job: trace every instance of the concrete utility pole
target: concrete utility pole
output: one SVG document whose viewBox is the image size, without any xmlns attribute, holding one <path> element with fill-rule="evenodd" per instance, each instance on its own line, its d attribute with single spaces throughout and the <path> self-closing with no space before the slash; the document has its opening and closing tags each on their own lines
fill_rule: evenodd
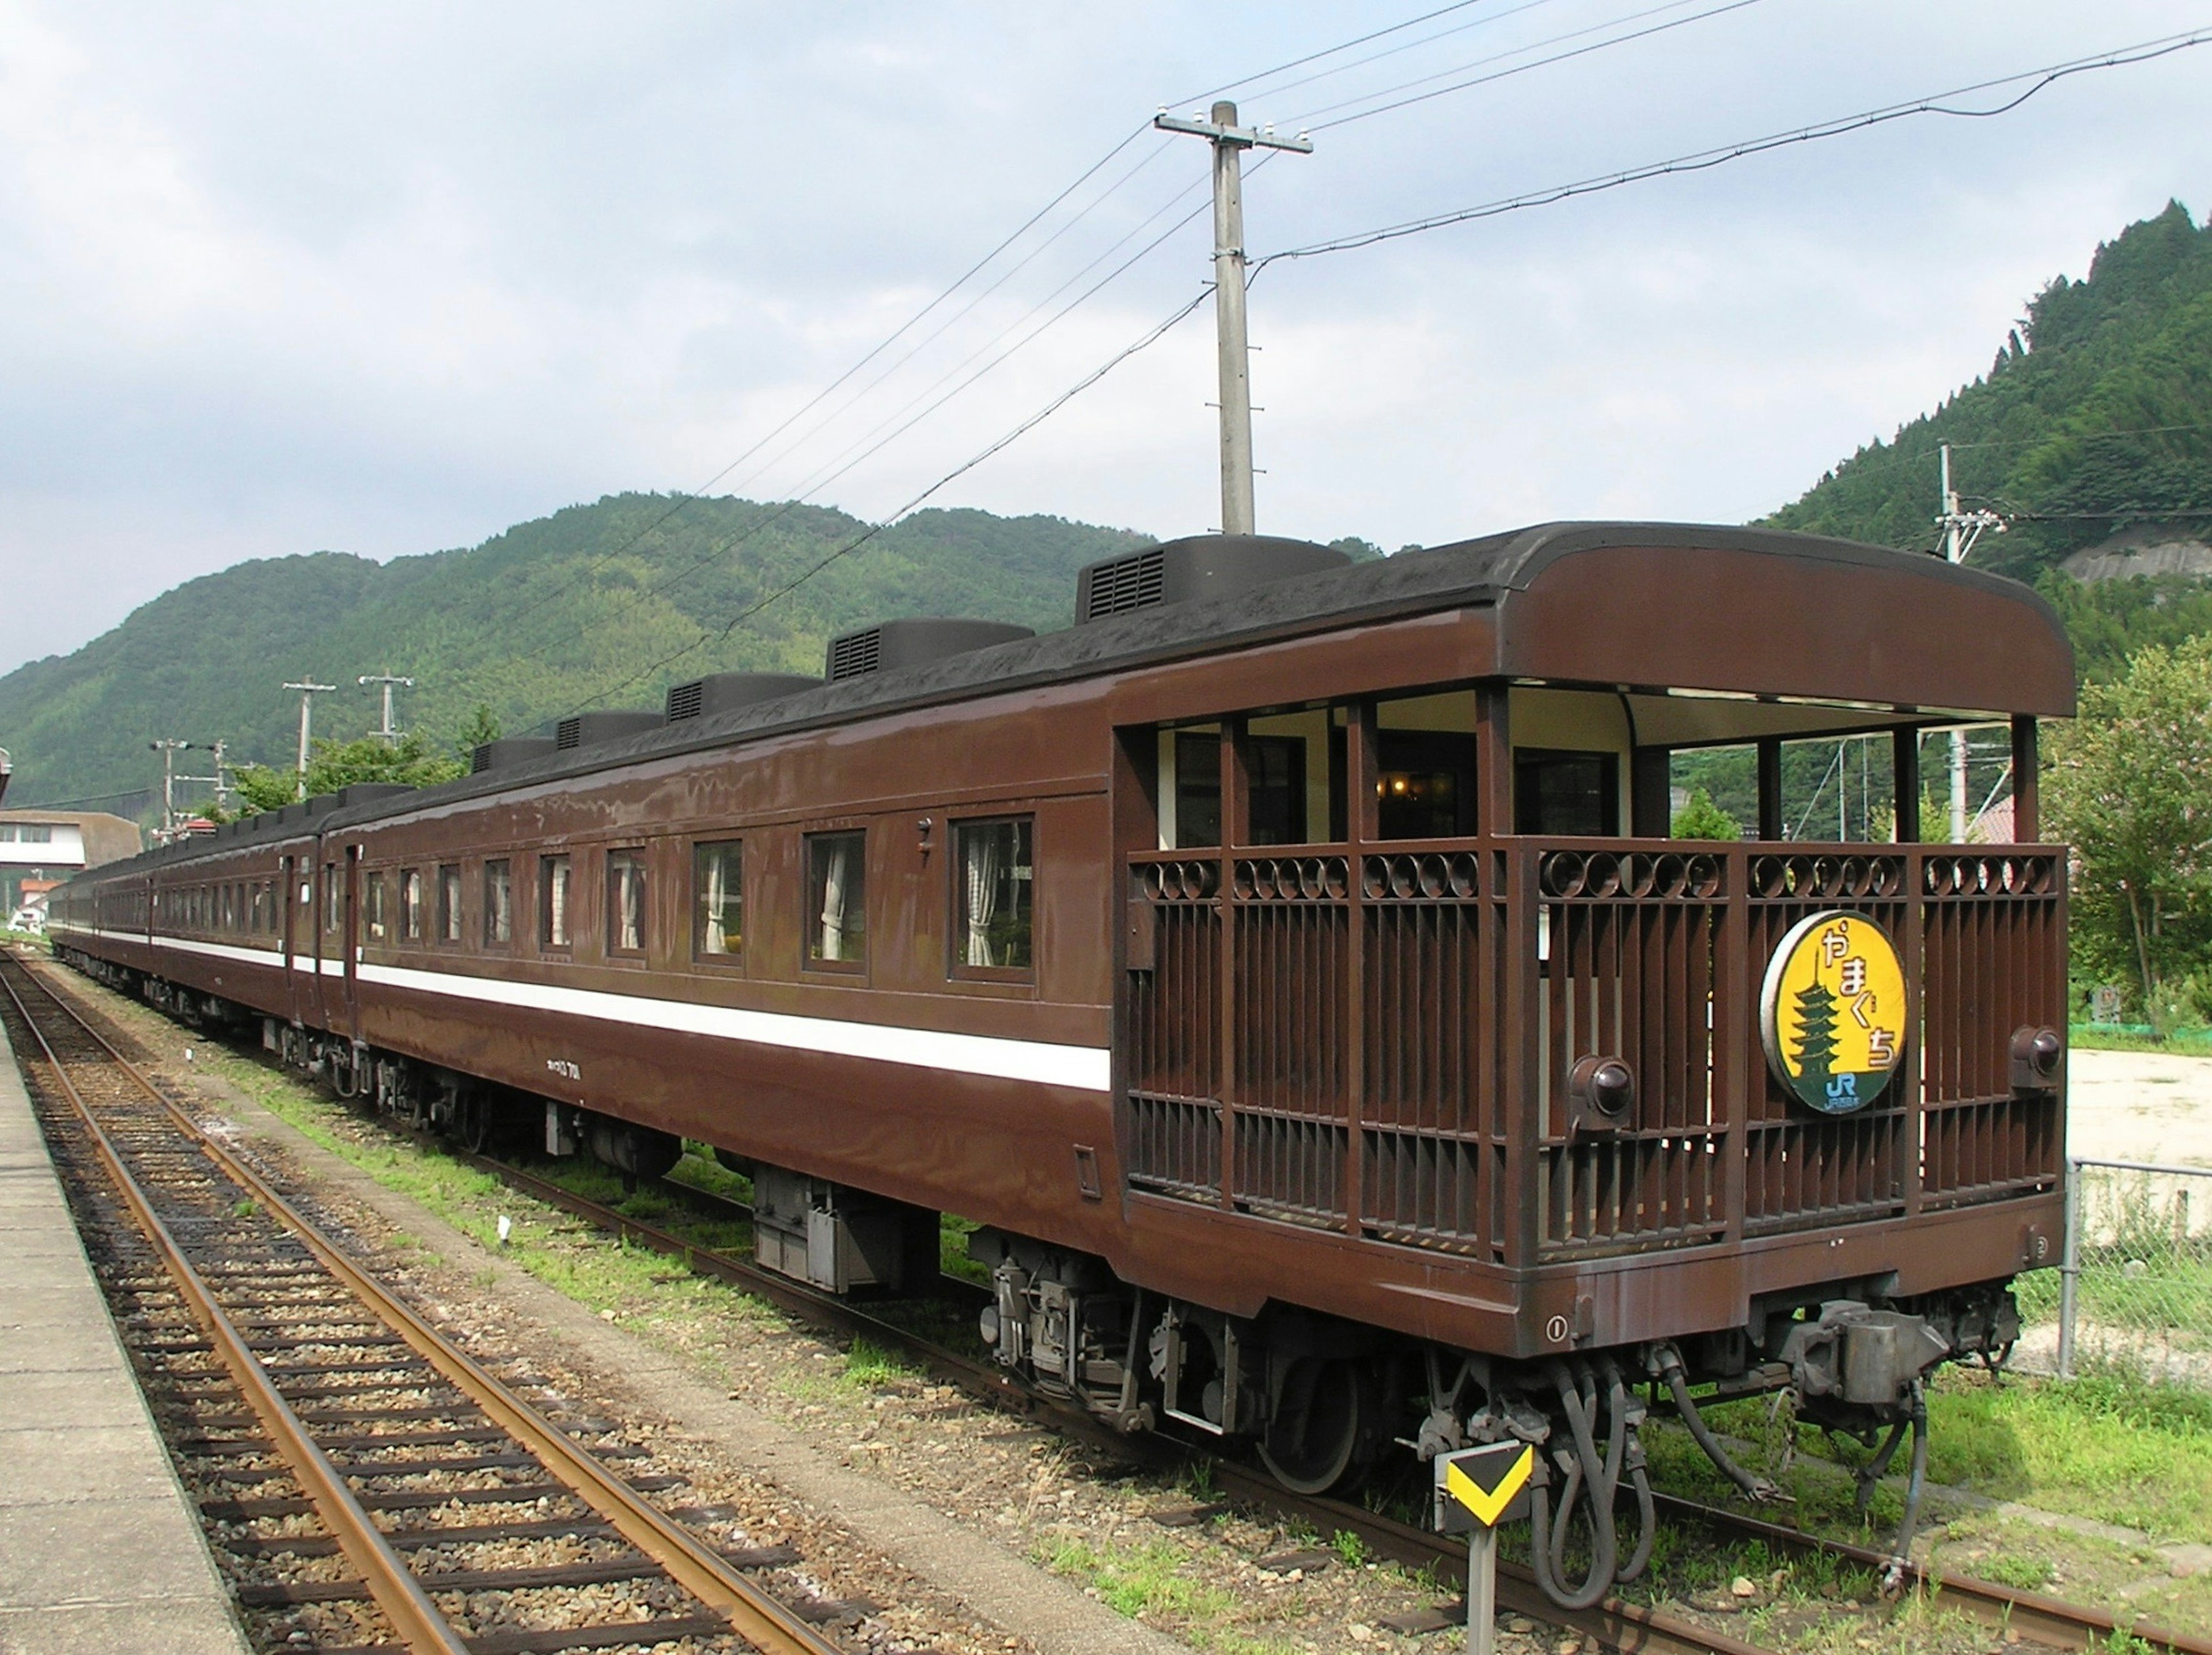
<svg viewBox="0 0 2212 1655">
<path fill-rule="evenodd" d="M 394 727 L 394 685 L 413 688 L 416 682 L 411 677 L 396 676 L 387 673 L 380 675 L 362 675 L 356 680 L 362 688 L 374 684 L 380 685 L 382 693 L 382 713 L 380 727 L 376 733 L 389 745 L 395 745 L 400 733 Z"/>
<path fill-rule="evenodd" d="M 167 843 L 173 834 L 176 824 L 173 794 L 175 778 L 173 771 L 174 753 L 189 748 L 191 744 L 182 739 L 163 739 L 149 742 L 149 749 L 161 752 L 164 770 L 163 783 L 164 805 L 161 830 L 162 843 Z"/>
<path fill-rule="evenodd" d="M 1213 144 L 1214 253 L 1218 367 L 1223 533 L 1249 535 L 1255 532 L 1246 313 L 1245 268 L 1240 161 L 1243 151 L 1255 147 L 1311 154 L 1313 144 L 1305 136 L 1282 139 L 1269 129 L 1254 130 L 1237 126 L 1237 106 L 1224 100 L 1212 105 L 1210 121 L 1175 117 L 1163 109 L 1155 118 L 1156 129 L 1206 137 Z"/>
<path fill-rule="evenodd" d="M 1939 446 L 1940 524 L 1942 527 L 1944 554 L 1948 563 L 1962 563 L 1986 530 L 2004 533 L 2007 525 L 1999 514 L 1990 511 L 1964 512 L 1951 479 L 1951 445 L 1947 441 Z M 1967 831 L 1968 750 L 1966 731 L 1953 730 L 1950 739 L 1950 833 L 1952 843 L 1963 843 Z"/>
<path fill-rule="evenodd" d="M 226 740 L 219 739 L 205 748 L 212 753 L 212 776 L 177 775 L 174 779 L 179 782 L 206 783 L 211 787 L 217 810 L 227 811 L 230 788 L 227 779 Z"/>
<path fill-rule="evenodd" d="M 304 681 L 284 683 L 283 689 L 301 692 L 297 764 L 296 797 L 305 798 L 306 773 L 310 751 L 311 715 L 312 696 L 317 693 L 334 691 L 337 686 Z"/>
</svg>

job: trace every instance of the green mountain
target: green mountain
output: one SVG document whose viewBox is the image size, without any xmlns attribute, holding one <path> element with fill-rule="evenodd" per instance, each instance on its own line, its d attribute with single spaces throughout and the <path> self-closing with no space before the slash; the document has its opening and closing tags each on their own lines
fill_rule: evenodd
<svg viewBox="0 0 2212 1655">
<path fill-rule="evenodd" d="M 293 764 L 299 699 L 279 686 L 307 678 L 340 687 L 316 699 L 317 733 L 347 739 L 375 727 L 379 703 L 356 676 L 389 672 L 417 678 L 400 700 L 400 721 L 443 745 L 454 739 L 482 703 L 509 733 L 526 732 L 585 706 L 658 706 L 666 686 L 712 671 L 747 668 L 819 672 L 826 637 L 848 628 L 904 614 L 959 614 L 1056 629 L 1072 621 L 1076 571 L 1084 562 L 1151 543 L 1151 537 L 1042 516 L 1006 519 L 975 510 L 924 511 L 837 557 L 866 526 L 830 508 L 629 494 L 562 510 L 469 548 L 377 563 L 336 551 L 250 562 L 184 584 L 136 610 L 121 625 L 70 655 L 38 660 L 0 678 L 0 731 L 16 765 L 10 804 L 110 798 L 103 806 L 137 817 L 155 806 L 141 791 L 159 782 L 154 739 L 227 739 L 233 763 Z M 185 752 L 178 770 L 204 775 L 209 755 Z"/>
<path fill-rule="evenodd" d="M 2033 299 L 1986 374 L 1939 407 L 1839 464 L 1803 496 L 1765 520 L 1776 526 L 1925 551 L 1936 549 L 1939 444 L 1954 444 L 1953 485 L 1966 507 L 1998 509 L 2014 520 L 2008 533 L 1984 537 L 1972 556 L 1975 564 L 2033 580 L 2071 554 L 2144 526 L 2176 528 L 2199 540 L 2212 539 L 2212 226 L 2199 228 L 2179 202 L 2099 248 L 2086 281 L 2057 277 Z"/>
</svg>

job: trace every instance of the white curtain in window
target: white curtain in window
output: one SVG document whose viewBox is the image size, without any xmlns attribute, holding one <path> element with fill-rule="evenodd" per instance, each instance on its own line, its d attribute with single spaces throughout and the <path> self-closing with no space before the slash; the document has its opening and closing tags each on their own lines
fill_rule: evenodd
<svg viewBox="0 0 2212 1655">
<path fill-rule="evenodd" d="M 642 949 L 643 870 L 635 861 L 623 864 L 620 897 L 621 920 L 621 939 L 618 946 L 624 950 L 639 951 Z"/>
<path fill-rule="evenodd" d="M 720 956 L 728 952 L 724 925 L 725 879 L 725 856 L 719 851 L 708 851 L 708 875 L 704 935 L 705 952 Z"/>
<path fill-rule="evenodd" d="M 966 915 L 965 964 L 973 966 L 995 966 L 1004 964 L 995 957 L 988 929 L 996 914 L 1000 879 L 1006 861 L 1002 839 L 1011 835 L 1006 828 L 990 827 L 969 831 L 963 835 Z"/>
<path fill-rule="evenodd" d="M 823 895 L 821 918 L 820 958 L 831 961 L 848 959 L 847 933 L 847 902 L 852 872 L 853 840 L 841 838 L 823 843 L 820 848 L 824 859 Z"/>
</svg>

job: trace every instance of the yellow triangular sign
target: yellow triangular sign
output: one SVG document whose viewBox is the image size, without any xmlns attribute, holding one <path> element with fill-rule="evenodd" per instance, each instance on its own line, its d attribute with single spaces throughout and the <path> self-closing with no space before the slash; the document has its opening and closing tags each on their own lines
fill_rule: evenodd
<svg viewBox="0 0 2212 1655">
<path fill-rule="evenodd" d="M 1446 1467 L 1445 1490 L 1485 1528 L 1492 1527 L 1528 1482 L 1534 1467 L 1534 1446 L 1523 1444 L 1519 1453 L 1510 1458 L 1498 1455 L 1455 1457 Z M 1487 1488 L 1462 1467 L 1463 1459 L 1475 1460 L 1477 1472 L 1496 1474 L 1496 1482 Z"/>
</svg>

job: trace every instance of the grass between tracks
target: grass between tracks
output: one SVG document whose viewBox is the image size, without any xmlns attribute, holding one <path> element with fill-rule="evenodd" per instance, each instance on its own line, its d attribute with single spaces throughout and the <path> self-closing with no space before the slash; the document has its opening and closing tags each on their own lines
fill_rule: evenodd
<svg viewBox="0 0 2212 1655">
<path fill-rule="evenodd" d="M 2002 1384 L 1953 1369 L 1931 1394 L 1931 1480 L 1996 1500 L 2143 1530 L 2158 1541 L 2212 1544 L 2212 1396 L 2107 1376 Z M 642 1334 L 708 1311 L 781 1328 L 780 1311 L 641 1247 L 617 1244 L 582 1221 L 540 1207 L 430 1143 L 408 1141 L 359 1121 L 344 1107 L 257 1061 L 200 1044 L 202 1065 L 380 1183 L 405 1195 L 559 1292 Z M 1633 1595 L 1731 1615 L 1740 1635 L 1809 1655 L 1850 1655 L 1874 1646 L 1934 1655 L 1993 1648 L 1990 1634 L 1937 1603 L 1906 1603 L 1883 1622 L 1878 1646 L 1852 1609 L 1875 1602 L 1872 1579 L 1820 1560 L 1778 1561 L 1759 1547 L 1721 1546 L 1676 1526 L 1662 1526 L 1649 1584 Z M 1997 1511 L 1947 1506 L 1939 1493 L 1932 1513 L 1943 1525 L 1937 1564 L 2188 1629 L 2212 1626 L 2212 1574 L 2172 1579 L 2165 1559 L 2141 1545 L 2047 1529 Z M 1059 1536 L 1039 1545 L 1036 1559 L 1122 1613 L 1170 1626 L 1197 1646 L 1226 1655 L 1273 1655 L 1306 1646 L 1267 1638 L 1249 1600 L 1207 1579 L 1179 1544 Z M 1789 1518 L 1812 1531 L 1884 1547 L 1896 1523 L 1902 1486 L 1894 1476 L 1877 1490 L 1867 1522 L 1856 1518 L 1847 1469 L 1863 1451 L 1769 1416 L 1763 1401 L 1712 1409 L 1717 1428 L 1748 1445 L 1744 1457 L 1783 1480 L 1797 1500 Z M 702 1215 L 654 1190 L 624 1194 L 616 1174 L 581 1159 L 556 1168 L 560 1182 L 578 1192 L 711 1246 L 749 1252 L 749 1226 Z M 908 1371 L 902 1359 L 865 1341 L 783 1383 L 794 1402 L 817 1403 L 865 1393 Z M 1656 1484 L 1674 1493 L 1725 1504 L 1730 1493 L 1679 1429 L 1656 1420 L 1648 1437 Z M 743 1196 L 744 1188 L 709 1158 L 691 1153 L 677 1177 L 715 1193 Z M 964 1232 L 948 1226 L 945 1250 L 964 1264 Z M 1743 1600 L 1730 1589 L 1739 1578 L 1757 1595 Z M 1411 1646 L 1377 1632 L 1376 1647 Z M 511 1219 L 508 1243 L 497 1239 L 501 1216 Z M 1784 1438 L 1795 1438 L 1794 1463 L 1784 1464 Z"/>
</svg>

